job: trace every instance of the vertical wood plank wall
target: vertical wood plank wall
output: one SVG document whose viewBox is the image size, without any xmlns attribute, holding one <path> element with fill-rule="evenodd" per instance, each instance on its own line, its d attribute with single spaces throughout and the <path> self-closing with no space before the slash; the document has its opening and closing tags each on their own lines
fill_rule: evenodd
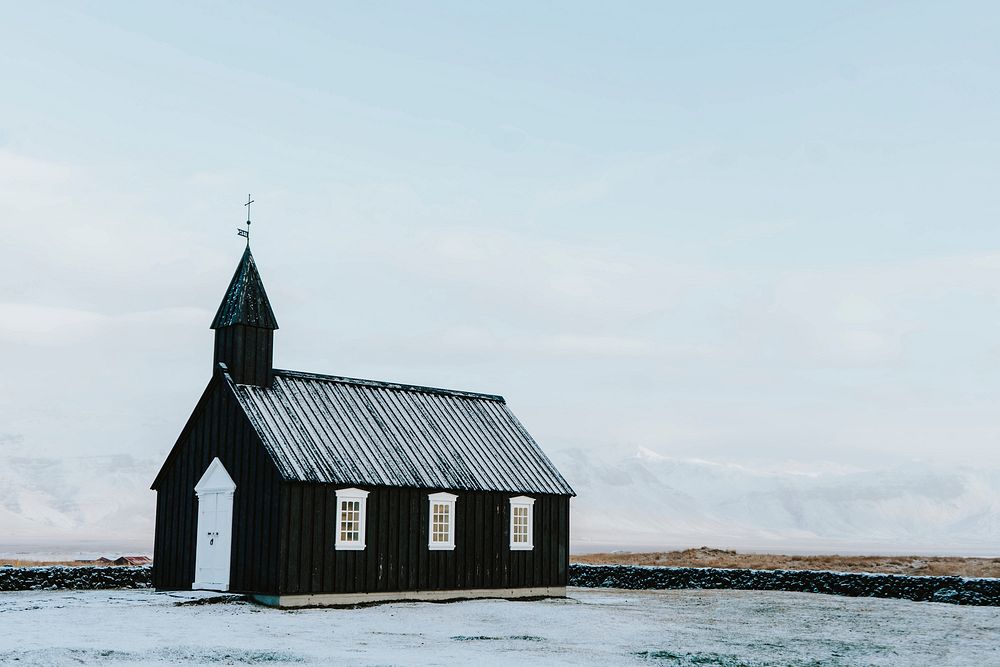
<svg viewBox="0 0 1000 667">
<path fill-rule="evenodd" d="M 282 482 L 270 458 L 226 386 L 216 381 L 196 410 L 157 492 L 153 585 L 158 589 L 189 589 L 194 580 L 198 507 L 194 487 L 215 456 L 219 458 L 235 482 L 230 590 L 274 594 L 375 592 L 475 588 L 565 587 L 568 573 L 569 497 L 534 493 L 533 551 L 509 550 L 509 499 L 514 493 L 456 491 L 455 550 L 428 550 L 429 489 L 368 487 L 365 551 L 335 551 L 336 487 L 332 485 Z"/>
<path fill-rule="evenodd" d="M 233 397 L 221 382 L 216 381 L 196 410 L 157 493 L 157 512 L 154 547 L 153 584 L 158 589 L 190 589 L 195 573 L 196 541 L 198 509 L 194 487 L 214 458 L 218 457 L 236 483 L 234 498 L 231 571 L 231 590 L 270 593 L 276 590 L 279 579 L 278 561 L 280 481 L 277 471 Z"/>
<path fill-rule="evenodd" d="M 568 573 L 569 497 L 544 494 L 534 495 L 534 550 L 513 552 L 509 547 L 509 497 L 522 494 L 483 492 L 458 492 L 455 522 L 455 550 L 428 550 L 428 494 L 434 490 L 395 488 L 369 488 L 365 551 L 335 551 L 336 509 L 336 488 L 330 484 L 286 483 L 282 489 L 282 516 L 280 594 L 372 592 L 477 588 L 509 588 L 566 586 Z"/>
<path fill-rule="evenodd" d="M 216 330 L 215 340 L 214 365 L 224 361 L 236 383 L 254 384 L 266 387 L 270 381 L 273 352 L 273 331 L 244 325 L 233 325 Z"/>
</svg>

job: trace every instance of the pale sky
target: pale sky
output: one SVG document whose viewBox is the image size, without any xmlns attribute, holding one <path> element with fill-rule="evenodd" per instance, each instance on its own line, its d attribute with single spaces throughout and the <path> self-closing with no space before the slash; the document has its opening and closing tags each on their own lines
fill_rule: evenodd
<svg viewBox="0 0 1000 667">
<path fill-rule="evenodd" d="M 0 26 L 0 446 L 8 455 L 52 457 L 120 453 L 160 460 L 175 439 L 212 372 L 211 320 L 243 249 L 237 234 L 248 191 L 254 195 L 253 249 L 279 323 L 274 353 L 278 367 L 501 393 L 545 449 L 576 448 L 615 456 L 644 448 L 663 455 L 782 466 L 885 466 L 899 461 L 1000 466 L 1000 122 L 1000 8 L 994 3 L 494 3 L 237 3 L 7 3 Z"/>
</svg>

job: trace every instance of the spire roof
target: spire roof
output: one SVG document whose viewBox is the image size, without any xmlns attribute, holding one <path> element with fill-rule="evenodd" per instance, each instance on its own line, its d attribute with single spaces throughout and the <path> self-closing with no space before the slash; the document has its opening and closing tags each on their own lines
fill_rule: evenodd
<svg viewBox="0 0 1000 667">
<path fill-rule="evenodd" d="M 249 246 L 244 253 L 211 326 L 212 330 L 234 325 L 244 325 L 273 330 L 279 328 L 269 302 Z"/>
</svg>

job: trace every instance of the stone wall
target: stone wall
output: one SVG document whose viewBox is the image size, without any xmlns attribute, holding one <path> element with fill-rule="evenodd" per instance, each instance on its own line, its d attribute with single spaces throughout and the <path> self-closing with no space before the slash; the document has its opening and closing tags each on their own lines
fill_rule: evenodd
<svg viewBox="0 0 1000 667">
<path fill-rule="evenodd" d="M 858 597 L 893 598 L 959 604 L 1000 606 L 1000 579 L 916 576 L 815 571 L 765 570 L 571 564 L 569 586 L 633 589 L 717 589 L 809 592 Z M 74 589 L 147 588 L 151 586 L 151 567 L 93 567 L 48 566 L 44 567 L 0 567 L 0 591 Z"/>
<path fill-rule="evenodd" d="M 136 567 L 124 566 L 45 566 L 43 567 L 0 567 L 0 591 L 74 589 L 97 589 L 148 588 L 151 584 L 151 566 Z"/>
<path fill-rule="evenodd" d="M 809 592 L 858 597 L 894 598 L 959 604 L 1000 606 L 1000 579 L 916 576 L 815 571 L 765 570 L 571 564 L 569 584 L 573 586 L 631 589 L 717 589 Z"/>
</svg>

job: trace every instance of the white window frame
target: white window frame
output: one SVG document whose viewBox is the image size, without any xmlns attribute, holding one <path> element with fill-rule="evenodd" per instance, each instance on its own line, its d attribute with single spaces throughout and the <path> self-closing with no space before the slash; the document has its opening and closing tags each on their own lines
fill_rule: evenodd
<svg viewBox="0 0 1000 667">
<path fill-rule="evenodd" d="M 428 548 L 431 550 L 454 550 L 455 546 L 455 510 L 457 495 L 445 492 L 428 494 L 429 508 L 428 539 Z M 437 504 L 443 504 L 447 506 L 448 528 L 447 541 L 434 541 L 434 506 Z"/>
<path fill-rule="evenodd" d="M 337 501 L 335 519 L 336 523 L 335 530 L 335 550 L 364 550 L 366 545 L 366 505 L 369 492 L 355 488 L 339 489 L 336 492 Z M 342 539 L 343 503 L 353 501 L 359 501 L 359 539 L 348 541 Z"/>
<path fill-rule="evenodd" d="M 523 496 L 509 498 L 510 505 L 509 540 L 510 550 L 527 551 L 533 550 L 533 507 L 535 499 Z M 515 542 L 515 508 L 527 508 L 527 542 Z"/>
</svg>

